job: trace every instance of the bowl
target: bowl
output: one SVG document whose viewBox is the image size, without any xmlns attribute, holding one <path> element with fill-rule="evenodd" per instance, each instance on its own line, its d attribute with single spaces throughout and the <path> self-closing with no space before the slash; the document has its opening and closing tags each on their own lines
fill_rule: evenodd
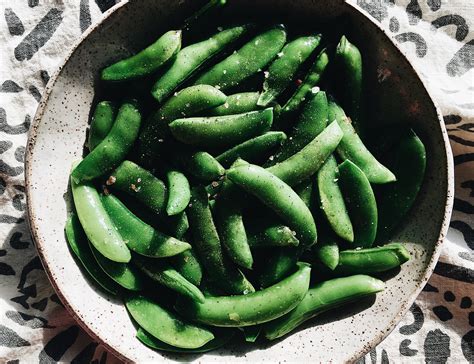
<svg viewBox="0 0 474 364">
<path fill-rule="evenodd" d="M 135 328 L 121 302 L 102 293 L 89 283 L 69 252 L 63 230 L 70 204 L 68 181 L 71 163 L 82 155 L 91 105 L 94 99 L 99 70 L 110 63 L 141 49 L 167 30 L 176 26 L 196 8 L 196 1 L 141 0 L 137 1 L 123 1 L 107 12 L 101 22 L 87 31 L 66 58 L 63 64 L 49 82 L 31 128 L 26 155 L 26 185 L 30 228 L 45 269 L 62 302 L 81 326 L 95 339 L 122 360 L 140 362 L 151 361 L 196 360 L 210 362 L 279 361 L 283 359 L 345 362 L 355 360 L 377 345 L 396 325 L 409 308 L 429 278 L 437 261 L 449 223 L 453 199 L 453 163 L 447 135 L 440 113 L 415 70 L 391 38 L 361 8 L 343 1 L 305 0 L 229 0 L 227 14 L 256 14 L 268 19 L 274 16 L 283 20 L 335 27 L 343 26 L 349 29 L 350 39 L 362 49 L 366 66 L 367 96 L 370 100 L 371 122 L 375 125 L 410 124 L 424 141 L 428 155 L 425 181 L 415 206 L 393 238 L 407 242 L 412 259 L 395 275 L 385 277 L 387 289 L 371 302 L 335 312 L 309 323 L 302 329 L 280 341 L 262 345 L 234 343 L 216 351 L 200 355 L 173 355 L 156 352 L 142 345 L 135 337 Z"/>
</svg>

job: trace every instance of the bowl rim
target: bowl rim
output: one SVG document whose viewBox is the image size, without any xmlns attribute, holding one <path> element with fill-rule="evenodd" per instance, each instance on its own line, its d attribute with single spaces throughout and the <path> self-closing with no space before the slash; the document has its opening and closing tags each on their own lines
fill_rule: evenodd
<svg viewBox="0 0 474 364">
<path fill-rule="evenodd" d="M 25 181 L 27 208 L 27 221 L 31 234 L 47 276 L 63 305 L 82 329 L 94 340 L 102 345 L 117 358 L 125 362 L 133 362 L 126 355 L 117 348 L 112 346 L 99 335 L 95 330 L 82 320 L 81 316 L 74 310 L 62 293 L 61 288 L 57 284 L 49 267 L 43 250 L 44 243 L 38 234 L 30 197 L 33 151 L 39 126 L 43 117 L 49 98 L 58 78 L 66 64 L 84 40 L 120 9 L 134 2 L 129 0 L 123 0 L 105 12 L 97 23 L 87 29 L 75 42 L 46 85 L 42 98 L 37 108 L 33 121 L 29 130 L 25 158 Z M 436 112 L 442 135 L 444 144 L 447 172 L 447 180 L 446 201 L 440 233 L 434 246 L 432 255 L 423 276 L 418 285 L 405 304 L 385 328 L 377 335 L 350 358 L 348 362 L 352 362 L 365 355 L 380 343 L 391 333 L 419 295 L 431 276 L 438 261 L 445 238 L 449 227 L 453 206 L 455 186 L 454 181 L 454 162 L 448 135 L 441 111 L 431 95 L 423 79 L 403 50 L 399 46 L 393 35 L 386 32 L 378 21 L 358 5 L 346 0 L 339 0 L 342 6 L 347 6 L 365 17 L 383 33 L 394 46 L 396 50 L 407 62 L 409 66 L 420 82 Z"/>
</svg>

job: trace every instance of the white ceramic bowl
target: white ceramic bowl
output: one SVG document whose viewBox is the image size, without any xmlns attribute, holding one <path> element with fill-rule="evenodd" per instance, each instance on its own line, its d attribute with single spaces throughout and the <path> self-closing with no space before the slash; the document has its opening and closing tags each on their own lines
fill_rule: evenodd
<svg viewBox="0 0 474 364">
<path fill-rule="evenodd" d="M 305 0 L 229 0 L 230 13 L 262 14 L 266 19 L 270 14 L 280 14 L 283 18 L 318 25 L 320 20 L 338 27 L 337 17 L 344 15 L 352 26 L 351 39 L 362 48 L 367 66 L 368 92 L 374 123 L 390 124 L 408 122 L 416 128 L 427 148 L 428 158 L 426 179 L 416 205 L 397 235 L 402 241 L 412 241 L 407 246 L 413 258 L 403 266 L 399 274 L 387 279 L 387 289 L 376 298 L 369 307 L 351 307 L 352 311 L 340 311 L 308 324 L 305 328 L 282 340 L 261 346 L 238 342 L 208 354 L 187 356 L 158 353 L 140 344 L 135 337 L 135 329 L 120 301 L 103 295 L 88 283 L 68 250 L 63 231 L 70 202 L 68 192 L 68 178 L 71 162 L 81 158 L 97 75 L 103 66 L 145 46 L 162 33 L 180 23 L 191 11 L 192 0 L 169 1 L 161 0 L 142 0 L 138 1 L 124 1 L 106 13 L 102 22 L 86 32 L 49 83 L 31 129 L 26 158 L 26 176 L 29 218 L 32 233 L 47 273 L 61 300 L 77 321 L 93 338 L 102 343 L 116 355 L 125 360 L 141 362 L 149 361 L 194 360 L 210 362 L 262 362 L 293 361 L 338 362 L 355 360 L 380 342 L 394 327 L 410 306 L 430 276 L 439 256 L 440 247 L 448 227 L 452 205 L 453 191 L 453 164 L 447 136 L 440 114 L 416 72 L 391 39 L 359 8 L 343 1 Z M 391 75 L 381 83 L 377 76 L 380 71 Z"/>
</svg>

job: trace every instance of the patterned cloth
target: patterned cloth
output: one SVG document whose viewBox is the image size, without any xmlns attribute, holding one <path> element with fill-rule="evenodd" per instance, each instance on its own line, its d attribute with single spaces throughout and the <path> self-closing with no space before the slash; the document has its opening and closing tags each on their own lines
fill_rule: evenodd
<svg viewBox="0 0 474 364">
<path fill-rule="evenodd" d="M 111 363 L 117 361 L 88 337 L 75 323 L 62 306 L 48 281 L 31 240 L 26 223 L 23 166 L 26 139 L 31 120 L 50 75 L 56 68 L 70 47 L 85 29 L 100 18 L 101 13 L 114 4 L 115 0 L 0 0 L 0 10 L 3 14 L 0 24 L 0 283 L 0 363 L 41 362 Z M 474 362 L 474 314 L 472 305 L 474 272 L 474 33 L 474 3 L 470 0 L 358 0 L 359 5 L 372 15 L 399 43 L 427 83 L 431 93 L 441 107 L 449 133 L 455 157 L 456 196 L 451 227 L 441 257 L 434 274 L 410 311 L 390 336 L 360 362 L 374 363 L 403 362 L 451 363 Z"/>
</svg>

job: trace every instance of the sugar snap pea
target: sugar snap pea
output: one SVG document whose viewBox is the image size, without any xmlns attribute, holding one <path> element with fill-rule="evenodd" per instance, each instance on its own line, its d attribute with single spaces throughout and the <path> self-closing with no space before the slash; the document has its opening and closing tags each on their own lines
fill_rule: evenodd
<svg viewBox="0 0 474 364">
<path fill-rule="evenodd" d="M 133 145 L 138 135 L 141 122 L 141 116 L 137 108 L 132 103 L 125 103 L 120 108 L 115 122 L 112 128 L 104 140 L 97 145 L 95 149 L 82 160 L 72 172 L 72 179 L 77 182 L 94 179 L 103 175 L 110 171 L 122 162 Z"/>
<path fill-rule="evenodd" d="M 103 101 L 98 103 L 94 111 L 90 127 L 89 134 L 88 145 L 90 152 L 107 136 L 111 129 L 113 125 L 115 118 L 115 107 L 113 103 L 108 101 Z"/>
<path fill-rule="evenodd" d="M 346 116 L 343 109 L 333 100 L 329 100 L 329 120 L 336 120 L 343 131 L 344 135 L 337 149 L 337 152 L 342 159 L 347 159 L 355 164 L 364 172 L 371 183 L 378 184 L 382 184 L 396 181 L 395 175 L 378 161 L 366 147 L 356 132 L 350 121 Z"/>
<path fill-rule="evenodd" d="M 378 217 L 377 209 L 377 205 L 373 191 L 369 181 L 361 169 L 348 159 L 339 166 L 339 184 L 341 188 L 349 214 L 352 223 L 354 234 L 354 246 L 366 248 L 372 245 L 376 237 Z"/>
<path fill-rule="evenodd" d="M 171 263 L 182 276 L 198 287 L 201 283 L 203 273 L 201 265 L 193 249 L 185 251 L 180 254 L 173 257 Z"/>
<path fill-rule="evenodd" d="M 333 274 L 337 276 L 344 276 L 358 274 L 372 274 L 390 270 L 403 264 L 410 259 L 410 255 L 406 248 L 401 243 L 391 243 L 386 245 L 367 249 L 345 250 L 340 252 L 339 257 L 339 262 L 336 268 L 333 270 Z"/>
<path fill-rule="evenodd" d="M 258 338 L 261 332 L 261 328 L 262 329 L 260 325 L 257 325 L 253 326 L 249 326 L 242 328 L 242 329 L 244 333 L 245 341 L 255 343 Z"/>
<path fill-rule="evenodd" d="M 319 261 L 330 269 L 333 270 L 338 266 L 340 259 L 339 247 L 335 241 L 331 240 L 317 245 L 314 250 L 315 256 Z M 368 274 L 370 272 L 363 272 Z"/>
<path fill-rule="evenodd" d="M 138 340 L 139 340 L 147 346 L 154 349 L 167 352 L 182 353 L 203 353 L 217 349 L 223 346 L 229 342 L 235 335 L 235 331 L 227 329 L 216 331 L 214 339 L 213 339 L 202 346 L 198 348 L 194 349 L 185 349 L 176 347 L 165 343 L 159 340 L 144 330 L 143 328 L 139 327 L 136 336 Z"/>
<path fill-rule="evenodd" d="M 126 307 L 133 319 L 145 330 L 154 337 L 165 343 L 179 348 L 190 349 L 194 349 L 199 348 L 214 339 L 214 335 L 208 329 L 185 322 L 172 312 L 164 309 L 150 299 L 139 295 L 131 295 L 125 299 Z"/>
<path fill-rule="evenodd" d="M 245 25 L 230 28 L 219 32 L 208 39 L 198 43 L 190 45 L 183 49 L 177 54 L 176 59 L 170 68 L 157 80 L 152 89 L 152 95 L 160 103 L 170 96 L 176 88 L 190 77 L 207 61 L 217 55 L 247 32 L 249 26 Z"/>
<path fill-rule="evenodd" d="M 133 265 L 129 263 L 125 263 L 115 262 L 110 260 L 105 257 L 91 244 L 90 247 L 95 258 L 98 264 L 103 270 L 110 278 L 121 286 L 128 290 L 133 291 L 141 291 L 144 285 L 144 281 L 143 277 L 137 269 Z"/>
<path fill-rule="evenodd" d="M 294 113 L 298 110 L 306 99 L 308 95 L 311 91 L 319 82 L 329 62 L 329 58 L 326 49 L 323 49 L 318 56 L 315 62 L 309 71 L 305 78 L 301 84 L 292 96 L 282 108 L 282 115 L 286 116 L 286 115 Z"/>
<path fill-rule="evenodd" d="M 273 109 L 269 108 L 264 110 L 241 114 L 218 117 L 202 117 L 182 119 L 178 119 L 174 121 L 169 125 L 172 133 L 175 138 L 185 144 L 208 148 L 220 148 L 230 147 L 263 133 L 269 130 L 273 121 Z"/>
<path fill-rule="evenodd" d="M 167 204 L 166 211 L 169 216 L 172 216 L 183 212 L 189 203 L 191 196 L 191 194 L 189 182 L 185 175 L 179 171 L 174 169 L 171 169 L 166 172 L 166 176 L 168 185 L 168 191 L 169 191 Z"/>
<path fill-rule="evenodd" d="M 295 235 L 295 232 L 288 227 L 276 222 L 261 220 L 259 220 L 258 224 L 251 225 L 247 227 L 248 233 L 248 242 L 251 248 L 270 247 L 274 246 L 279 247 L 283 247 L 298 246 L 299 242 Z"/>
<path fill-rule="evenodd" d="M 232 294 L 246 294 L 255 290 L 251 284 L 238 269 L 227 262 L 223 254 L 219 236 L 217 232 L 209 206 L 207 192 L 203 187 L 193 187 L 191 202 L 187 209 L 192 229 L 194 246 L 201 262 L 207 271 L 216 281 L 222 289 Z"/>
<path fill-rule="evenodd" d="M 283 25 L 278 25 L 258 35 L 246 44 L 240 49 L 201 75 L 195 82 L 196 85 L 201 84 L 207 84 L 215 86 L 224 91 L 232 87 L 236 86 L 242 81 L 260 71 L 274 59 L 283 47 L 286 41 L 286 32 Z"/>
<path fill-rule="evenodd" d="M 117 295 L 121 290 L 120 286 L 107 275 L 98 264 L 92 253 L 88 242 L 79 220 L 75 213 L 70 213 L 67 220 L 65 228 L 65 232 L 68 244 L 76 257 L 94 282 L 95 282 L 103 289 L 107 292 L 113 295 Z"/>
<path fill-rule="evenodd" d="M 379 222 L 377 234 L 377 240 L 387 239 L 389 234 L 396 227 L 411 208 L 422 185 L 426 167 L 426 151 L 422 142 L 413 131 L 405 135 L 394 149 L 390 151 L 388 158 L 388 164 L 394 172 L 397 178 L 395 183 L 380 186 L 375 190 L 379 208 Z"/>
<path fill-rule="evenodd" d="M 176 119 L 186 117 L 193 116 L 208 109 L 224 104 L 227 97 L 220 90 L 208 85 L 199 85 L 185 88 L 177 93 L 166 101 L 159 109 L 150 116 L 142 129 L 140 133 L 138 147 L 141 160 L 148 163 L 167 152 L 166 145 L 170 138 L 169 124 Z"/>
<path fill-rule="evenodd" d="M 204 296 L 200 290 L 192 283 L 187 280 L 176 270 L 169 264 L 161 260 L 145 258 L 137 256 L 138 257 L 134 257 L 134 262 L 143 273 L 154 281 L 186 297 L 199 302 L 204 302 Z"/>
<path fill-rule="evenodd" d="M 156 71 L 167 63 L 177 54 L 181 47 L 181 41 L 182 31 L 169 31 L 152 44 L 137 54 L 131 57 L 118 62 L 104 69 L 101 74 L 102 81 L 123 81 L 147 75 Z"/>
<path fill-rule="evenodd" d="M 384 289 L 384 282 L 365 275 L 356 275 L 348 277 L 332 279 L 318 284 L 308 290 L 304 298 L 295 309 L 286 315 L 264 325 L 263 329 L 265 336 L 268 340 L 273 340 L 282 337 L 290 332 L 306 321 L 324 312 L 361 299 L 381 291 Z"/>
<path fill-rule="evenodd" d="M 264 107 L 268 105 L 278 97 L 289 85 L 294 78 L 298 70 L 301 66 L 313 52 L 320 43 L 321 36 L 306 36 L 300 37 L 288 43 L 278 55 L 277 59 L 271 64 L 265 74 L 265 81 L 263 87 L 263 91 L 258 101 L 258 105 Z"/>
<path fill-rule="evenodd" d="M 286 247 L 284 248 L 279 248 L 271 255 L 259 276 L 259 282 L 262 287 L 268 287 L 279 282 L 290 274 L 295 268 L 299 257 L 300 249 L 296 247 Z"/>
<path fill-rule="evenodd" d="M 209 116 L 224 116 L 229 115 L 240 114 L 258 110 L 260 107 L 256 104 L 261 94 L 257 92 L 244 92 L 231 95 L 228 95 L 226 102 L 224 104 L 208 110 L 206 113 Z"/>
<path fill-rule="evenodd" d="M 307 207 L 311 209 L 313 204 L 313 178 L 307 179 L 309 180 L 304 181 L 298 185 L 293 188 L 294 190 L 305 204 Z"/>
<path fill-rule="evenodd" d="M 111 174 L 106 184 L 114 189 L 125 192 L 145 205 L 158 214 L 163 214 L 165 209 L 168 197 L 168 190 L 163 182 L 147 170 L 132 162 L 126 160 L 119 165 Z"/>
<path fill-rule="evenodd" d="M 186 172 L 204 182 L 209 182 L 217 180 L 225 174 L 225 169 L 212 155 L 207 152 L 200 151 L 194 152 L 185 150 L 176 152 L 175 156 L 178 163 Z"/>
<path fill-rule="evenodd" d="M 299 151 L 308 144 L 326 128 L 328 123 L 328 102 L 326 93 L 322 91 L 319 91 L 315 93 L 310 93 L 309 99 L 304 106 L 301 114 L 290 135 L 290 138 L 282 146 L 273 159 L 266 165 L 272 165 L 287 159 Z"/>
<path fill-rule="evenodd" d="M 344 94 L 342 99 L 344 108 L 351 119 L 354 128 L 360 136 L 364 136 L 366 127 L 364 117 L 364 108 L 363 73 L 363 67 L 362 56 L 358 48 L 353 44 L 349 42 L 345 36 L 342 36 L 336 49 L 335 56 L 336 64 L 339 64 L 340 70 L 343 77 L 344 87 L 343 86 Z"/>
<path fill-rule="evenodd" d="M 126 263 L 130 261 L 131 255 L 126 243 L 119 233 L 103 206 L 99 194 L 94 186 L 89 183 L 78 184 L 71 177 L 71 188 L 75 206 L 80 221 L 89 240 L 99 252 L 109 259 L 118 262 L 122 262 Z"/>
<path fill-rule="evenodd" d="M 333 231 L 340 237 L 345 240 L 350 242 L 354 242 L 354 233 L 353 228 L 342 193 L 339 186 L 338 181 L 339 176 L 338 167 L 335 157 L 331 155 L 326 161 L 318 172 L 317 175 L 317 181 L 319 200 L 321 209 Z"/>
<path fill-rule="evenodd" d="M 310 266 L 304 263 L 298 263 L 298 267 L 297 271 L 284 280 L 274 285 L 263 290 L 245 295 L 213 297 L 206 297 L 204 303 L 190 302 L 187 300 L 178 299 L 175 308 L 183 315 L 193 320 L 207 325 L 223 327 L 240 327 L 256 325 L 262 323 L 273 320 L 292 310 L 304 297 L 308 289 L 311 269 Z"/>
<path fill-rule="evenodd" d="M 333 122 L 328 126 L 323 131 L 301 150 L 287 159 L 268 168 L 267 170 L 291 186 L 297 185 L 315 174 L 336 148 L 343 137 L 343 133 L 337 122 Z"/>
<path fill-rule="evenodd" d="M 226 167 L 230 166 L 233 162 L 239 158 L 244 159 L 252 163 L 256 163 L 263 160 L 277 147 L 282 145 L 282 144 L 287 138 L 286 134 L 282 132 L 268 132 L 264 134 L 248 140 L 236 146 L 217 156 L 216 159 Z"/>
<path fill-rule="evenodd" d="M 270 172 L 261 167 L 254 165 L 247 165 L 230 169 L 227 173 L 228 178 L 234 183 L 259 199 L 264 204 L 271 209 L 291 228 L 295 231 L 297 237 L 301 243 L 307 246 L 315 243 L 317 237 L 316 226 L 312 215 L 309 209 L 295 192 L 284 182 Z"/>
<path fill-rule="evenodd" d="M 127 246 L 133 251 L 144 256 L 159 258 L 174 256 L 183 252 L 191 248 L 190 244 L 162 233 L 145 223 L 132 213 L 119 199 L 112 195 L 102 196 L 102 202 L 104 207 L 123 239 L 127 242 Z"/>
</svg>

